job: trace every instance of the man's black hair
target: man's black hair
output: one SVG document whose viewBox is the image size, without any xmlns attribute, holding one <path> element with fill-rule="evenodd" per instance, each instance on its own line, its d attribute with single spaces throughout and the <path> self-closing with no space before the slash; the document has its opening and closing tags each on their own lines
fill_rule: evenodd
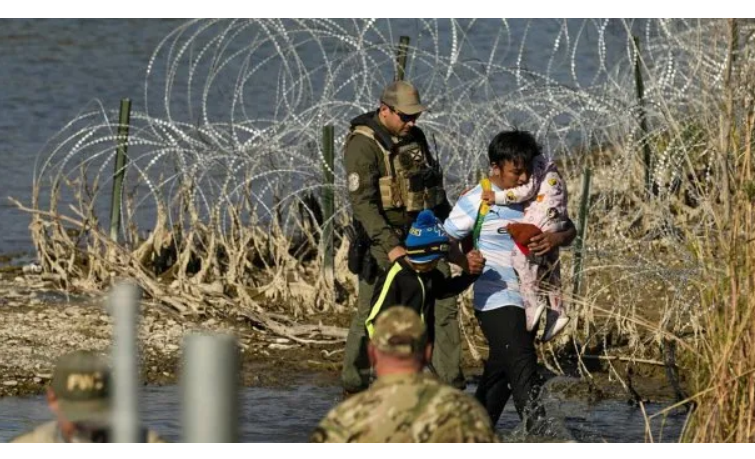
<svg viewBox="0 0 755 459">
<path fill-rule="evenodd" d="M 535 138 L 530 132 L 515 129 L 498 133 L 491 141 L 488 148 L 488 158 L 491 165 L 496 164 L 500 164 L 504 161 L 510 161 L 517 165 L 522 164 L 526 169 L 530 168 L 535 157 L 542 153 L 541 147 L 537 142 Z"/>
</svg>

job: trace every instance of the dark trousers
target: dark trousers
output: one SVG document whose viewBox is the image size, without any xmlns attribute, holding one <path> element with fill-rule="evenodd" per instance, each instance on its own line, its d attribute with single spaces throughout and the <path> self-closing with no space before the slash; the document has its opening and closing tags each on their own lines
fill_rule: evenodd
<svg viewBox="0 0 755 459">
<path fill-rule="evenodd" d="M 534 342 L 536 330 L 529 333 L 526 329 L 525 309 L 515 306 L 506 306 L 485 312 L 476 311 L 476 317 L 489 346 L 489 355 L 475 396 L 486 409 L 494 426 L 495 426 L 509 398 L 513 393 L 514 402 L 519 416 L 529 425 L 543 415 L 542 408 L 537 401 L 543 381 L 537 370 L 537 357 Z"/>
</svg>

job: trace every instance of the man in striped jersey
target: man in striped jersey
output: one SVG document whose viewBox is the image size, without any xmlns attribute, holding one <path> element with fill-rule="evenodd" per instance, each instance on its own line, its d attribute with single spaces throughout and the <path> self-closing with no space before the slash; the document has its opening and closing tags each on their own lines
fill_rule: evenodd
<svg viewBox="0 0 755 459">
<path fill-rule="evenodd" d="M 483 272 L 473 286 L 475 314 L 489 345 L 489 355 L 475 396 L 487 410 L 495 427 L 508 399 L 512 395 L 520 417 L 529 423 L 543 413 L 536 402 L 543 381 L 537 370 L 537 357 L 534 344 L 536 330 L 527 332 L 524 305 L 519 290 L 519 281 L 513 268 L 511 256 L 514 243 L 506 228 L 508 224 L 520 221 L 523 217 L 523 203 L 514 203 L 504 206 L 495 205 L 484 215 L 477 245 L 485 260 Z M 488 153 L 491 168 L 490 181 L 494 192 L 526 184 L 530 178 L 535 157 L 541 154 L 540 147 L 530 132 L 513 130 L 500 132 L 490 143 Z M 450 237 L 461 240 L 472 234 L 481 206 L 482 187 L 479 185 L 460 197 L 444 224 L 444 228 Z M 545 232 L 533 238 L 528 248 L 537 255 L 543 255 L 558 247 L 570 244 L 576 235 L 573 223 L 569 221 L 566 230 L 559 232 Z"/>
</svg>

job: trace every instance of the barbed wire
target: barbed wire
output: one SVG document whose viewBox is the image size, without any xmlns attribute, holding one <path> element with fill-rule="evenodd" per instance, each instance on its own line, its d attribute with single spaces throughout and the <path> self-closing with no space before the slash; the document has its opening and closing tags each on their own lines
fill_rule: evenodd
<svg viewBox="0 0 755 459">
<path fill-rule="evenodd" d="M 334 125 L 336 150 L 340 152 L 351 118 L 377 107 L 381 89 L 395 77 L 398 36 L 411 36 L 406 73 L 431 110 L 419 121 L 446 172 L 446 188 L 452 201 L 486 168 L 486 145 L 497 131 L 515 126 L 535 133 L 549 155 L 559 158 L 575 173 L 593 153 L 612 148 L 611 165 L 602 172 L 591 207 L 602 211 L 613 224 L 613 237 L 590 245 L 595 252 L 630 253 L 636 267 L 646 269 L 650 261 L 621 223 L 632 216 L 620 216 L 616 203 L 638 183 L 631 179 L 638 154 L 650 138 L 666 137 L 670 140 L 653 144 L 652 176 L 660 190 L 656 200 L 670 199 L 675 180 L 684 175 L 690 144 L 678 141 L 678 130 L 715 100 L 726 62 L 726 47 L 721 20 L 632 20 L 612 19 L 511 21 L 507 20 L 429 20 L 232 19 L 188 21 L 163 38 L 148 61 L 141 109 L 132 114 L 128 140 L 129 162 L 127 190 L 133 204 L 123 223 L 151 229 L 158 208 L 167 209 L 171 226 L 187 218 L 176 203 L 190 198 L 201 220 L 222 230 L 233 218 L 229 209 L 244 209 L 244 221 L 265 222 L 331 185 L 323 182 L 322 126 Z M 91 205 L 104 215 L 108 205 L 119 113 L 97 106 L 72 120 L 54 139 L 35 176 L 35 187 L 59 189 L 64 180 L 75 181 L 85 170 L 87 179 L 98 185 L 92 189 Z M 342 156 L 335 154 L 336 219 L 343 219 L 349 212 Z M 674 236 L 668 215 L 660 213 L 658 229 L 664 236 Z M 638 100 L 635 71 L 638 62 L 644 85 L 644 98 Z M 62 204 L 74 199 L 63 195 L 50 204 L 55 212 L 67 212 Z M 643 110 L 651 130 L 647 134 L 639 131 L 639 112 Z M 674 283 L 686 282 L 690 271 L 674 270 Z M 682 242 L 675 248 L 686 263 L 693 263 Z M 290 231 L 299 227 L 287 217 Z"/>
</svg>

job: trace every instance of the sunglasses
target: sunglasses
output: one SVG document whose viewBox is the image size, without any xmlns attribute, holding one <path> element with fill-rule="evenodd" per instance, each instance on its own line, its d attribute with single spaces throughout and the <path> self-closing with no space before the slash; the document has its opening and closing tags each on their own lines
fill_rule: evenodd
<svg viewBox="0 0 755 459">
<path fill-rule="evenodd" d="M 394 107 L 388 106 L 389 109 L 393 112 L 397 114 L 402 122 L 405 123 L 414 122 L 420 117 L 421 113 L 419 113 L 411 115 L 403 113 L 395 109 Z"/>
</svg>

